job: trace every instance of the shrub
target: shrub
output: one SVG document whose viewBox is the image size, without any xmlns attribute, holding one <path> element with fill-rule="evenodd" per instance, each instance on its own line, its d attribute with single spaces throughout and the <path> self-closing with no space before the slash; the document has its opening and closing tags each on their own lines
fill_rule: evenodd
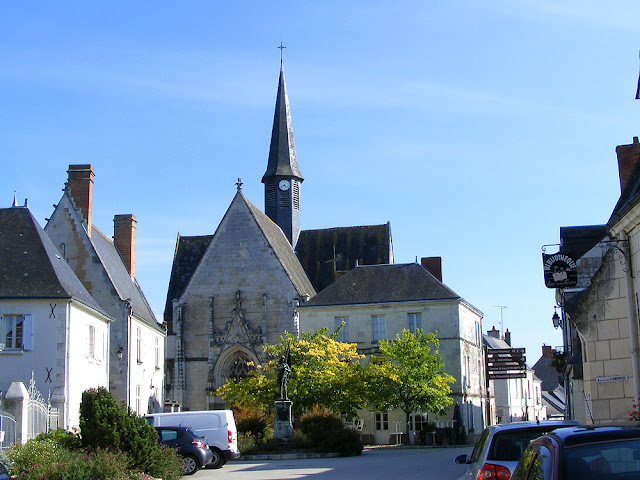
<svg viewBox="0 0 640 480">
<path fill-rule="evenodd" d="M 10 471 L 12 475 L 23 480 L 34 480 L 38 479 L 57 480 L 127 480 L 131 478 L 128 469 L 128 460 L 122 452 L 112 452 L 101 449 L 91 453 L 80 450 L 69 450 L 57 444 L 53 436 L 48 437 L 44 436 L 30 441 L 23 445 L 15 444 L 9 448 L 8 456 L 11 461 Z"/>
<path fill-rule="evenodd" d="M 43 441 L 48 439 L 52 440 L 62 447 L 69 450 L 74 450 L 82 448 L 82 442 L 79 436 L 73 433 L 66 431 L 62 429 L 57 429 L 46 433 L 42 433 L 35 437 L 34 441 Z"/>
<path fill-rule="evenodd" d="M 109 391 L 101 387 L 87 390 L 82 395 L 82 402 L 80 408 L 80 427 L 83 446 L 93 449 L 100 448 L 116 450 L 129 453 L 132 466 L 146 472 L 150 466 L 150 459 L 157 455 L 158 445 L 158 437 L 155 429 L 122 404 L 118 403 Z"/>
<path fill-rule="evenodd" d="M 237 421 L 236 422 L 238 432 L 249 434 L 255 438 L 257 442 L 261 442 L 266 436 L 268 424 L 265 418 L 258 415 L 246 416 Z"/>
<path fill-rule="evenodd" d="M 146 473 L 154 477 L 161 478 L 164 480 L 175 480 L 180 478 L 183 476 L 182 469 L 183 462 L 176 449 L 168 447 L 164 445 L 159 445 L 155 453 L 149 458 L 149 465 L 146 471 Z"/>
<path fill-rule="evenodd" d="M 256 440 L 256 437 L 250 433 L 238 432 L 238 448 L 241 454 L 249 454 L 253 453 L 258 450 L 259 444 Z"/>
<path fill-rule="evenodd" d="M 336 452 L 346 456 L 357 455 L 361 454 L 363 446 L 358 432 L 345 426 L 340 417 L 328 411 L 315 410 L 304 416 L 297 422 L 296 426 L 308 439 L 312 448 L 314 448 L 321 452 Z"/>
</svg>

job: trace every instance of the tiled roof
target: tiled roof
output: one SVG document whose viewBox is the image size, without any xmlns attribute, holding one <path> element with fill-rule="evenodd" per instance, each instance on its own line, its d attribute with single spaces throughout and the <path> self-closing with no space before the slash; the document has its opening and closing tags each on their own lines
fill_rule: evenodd
<svg viewBox="0 0 640 480">
<path fill-rule="evenodd" d="M 316 306 L 345 305 L 433 300 L 460 300 L 462 298 L 438 280 L 421 265 L 413 264 L 401 264 L 362 266 L 351 270 L 308 301 L 299 308 Z"/>
<path fill-rule="evenodd" d="M 108 316 L 88 292 L 66 262 L 61 257 L 50 239 L 27 208 L 18 207 L 0 209 L 0 298 L 41 299 L 52 298 L 66 298 L 76 300 L 90 307 L 103 315 Z"/>
<path fill-rule="evenodd" d="M 296 247 L 296 253 L 308 277 L 316 291 L 321 291 L 334 282 L 341 272 L 345 272 L 359 265 L 389 264 L 393 262 L 393 258 L 390 223 L 379 225 L 355 226 L 323 229 L 305 230 L 301 232 Z"/>
</svg>

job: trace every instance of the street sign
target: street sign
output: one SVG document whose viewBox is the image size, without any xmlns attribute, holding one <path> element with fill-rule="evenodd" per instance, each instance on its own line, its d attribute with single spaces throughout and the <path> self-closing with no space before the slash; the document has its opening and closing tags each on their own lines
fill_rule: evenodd
<svg viewBox="0 0 640 480">
<path fill-rule="evenodd" d="M 497 373 L 493 374 L 489 372 L 488 377 L 490 380 L 495 379 L 509 379 L 526 378 L 526 372 L 522 372 L 514 373 L 516 372 L 512 373 Z"/>
<path fill-rule="evenodd" d="M 510 348 L 506 349 L 489 349 L 488 352 L 489 356 L 493 355 L 494 354 L 507 354 L 511 355 L 516 354 L 525 354 L 526 350 L 525 348 Z"/>
</svg>

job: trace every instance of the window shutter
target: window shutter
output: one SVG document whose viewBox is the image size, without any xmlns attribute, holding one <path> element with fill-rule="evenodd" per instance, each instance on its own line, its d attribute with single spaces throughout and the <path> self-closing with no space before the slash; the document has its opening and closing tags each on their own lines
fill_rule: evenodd
<svg viewBox="0 0 640 480">
<path fill-rule="evenodd" d="M 100 329 L 96 329 L 96 339 L 95 356 L 97 361 L 101 362 L 104 358 L 104 332 Z"/>
<path fill-rule="evenodd" d="M 23 343 L 22 347 L 24 351 L 32 351 L 33 347 L 33 319 L 31 314 L 24 314 L 23 331 Z"/>
</svg>

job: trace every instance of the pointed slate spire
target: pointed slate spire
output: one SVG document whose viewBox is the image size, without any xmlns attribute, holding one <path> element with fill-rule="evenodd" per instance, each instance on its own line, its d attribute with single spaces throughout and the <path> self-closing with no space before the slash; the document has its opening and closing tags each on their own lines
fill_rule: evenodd
<svg viewBox="0 0 640 480">
<path fill-rule="evenodd" d="M 284 75 L 283 64 L 281 60 L 281 66 L 274 118 L 267 169 L 261 181 L 265 183 L 269 177 L 292 177 L 301 182 L 304 180 L 298 168 L 292 128 L 289 104 Z"/>
</svg>

